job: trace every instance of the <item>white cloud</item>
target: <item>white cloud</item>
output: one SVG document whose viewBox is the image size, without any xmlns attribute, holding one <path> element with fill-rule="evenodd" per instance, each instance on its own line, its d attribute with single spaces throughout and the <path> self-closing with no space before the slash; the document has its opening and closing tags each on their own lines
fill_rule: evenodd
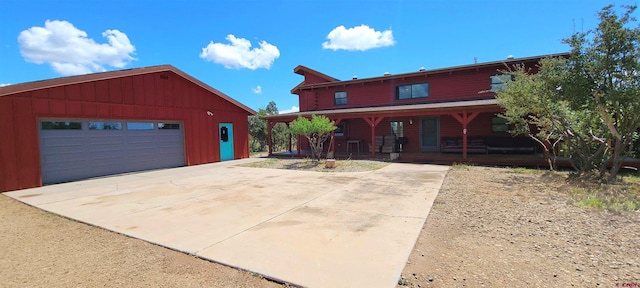
<svg viewBox="0 0 640 288">
<path fill-rule="evenodd" d="M 116 30 L 107 30 L 101 34 L 110 42 L 100 44 L 89 38 L 86 32 L 79 29 L 69 22 L 56 20 L 46 20 L 44 27 L 35 26 L 21 32 L 18 37 L 21 53 L 25 60 L 38 64 L 48 63 L 57 72 L 63 75 L 74 75 L 105 71 L 107 66 L 122 68 L 135 59 L 135 48 L 131 43 L 126 34 Z"/>
<path fill-rule="evenodd" d="M 8 86 L 12 84 L 6 83 L 0 83 L 0 87 Z"/>
<path fill-rule="evenodd" d="M 351 28 L 348 29 L 341 25 L 332 30 L 327 37 L 328 41 L 323 42 L 322 45 L 323 49 L 341 50 L 356 51 L 363 51 L 375 48 L 391 46 L 395 44 L 392 33 L 392 30 L 376 31 L 372 28 L 366 25 L 362 25 Z"/>
<path fill-rule="evenodd" d="M 279 114 L 291 113 L 298 112 L 299 112 L 299 107 L 295 106 L 290 107 L 292 108 L 286 110 L 280 111 L 279 110 Z"/>
<path fill-rule="evenodd" d="M 202 50 L 200 57 L 208 61 L 224 65 L 225 68 L 234 69 L 247 68 L 253 70 L 260 68 L 264 68 L 269 69 L 275 60 L 280 56 L 280 52 L 277 47 L 264 41 L 259 42 L 260 48 L 255 48 L 251 49 L 252 44 L 249 40 L 242 38 L 236 38 L 233 34 L 229 34 L 226 38 L 231 44 L 216 43 L 212 41 L 205 47 Z"/>
<path fill-rule="evenodd" d="M 257 87 L 253 88 L 252 89 L 253 93 L 257 94 L 261 94 L 262 92 L 262 88 L 259 84 Z"/>
</svg>

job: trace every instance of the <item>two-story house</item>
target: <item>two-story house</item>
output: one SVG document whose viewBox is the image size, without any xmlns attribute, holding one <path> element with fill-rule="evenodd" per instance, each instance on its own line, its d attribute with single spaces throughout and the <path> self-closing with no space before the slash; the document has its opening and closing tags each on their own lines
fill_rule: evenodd
<svg viewBox="0 0 640 288">
<path fill-rule="evenodd" d="M 545 57 L 569 55 L 565 53 L 507 60 L 430 70 L 420 69 L 415 72 L 393 75 L 386 73 L 378 77 L 358 79 L 340 80 L 304 66 L 295 67 L 294 72 L 305 77 L 302 82 L 290 91 L 298 96 L 300 112 L 265 117 L 270 131 L 274 124 L 281 122 L 287 123 L 300 116 L 323 115 L 334 121 L 338 127 L 334 134 L 333 141 L 326 144 L 338 155 L 363 155 L 373 157 L 380 153 L 402 152 L 409 155 L 456 154 L 458 158 L 466 159 L 468 154 L 504 154 L 533 153 L 540 150 L 535 143 L 526 137 L 512 137 L 508 132 L 508 124 L 496 115 L 504 110 L 498 105 L 494 92 L 504 81 L 504 71 L 517 64 L 525 65 L 534 71 L 540 59 Z M 298 141 L 297 154 L 306 153 L 308 145 L 302 136 Z"/>
</svg>

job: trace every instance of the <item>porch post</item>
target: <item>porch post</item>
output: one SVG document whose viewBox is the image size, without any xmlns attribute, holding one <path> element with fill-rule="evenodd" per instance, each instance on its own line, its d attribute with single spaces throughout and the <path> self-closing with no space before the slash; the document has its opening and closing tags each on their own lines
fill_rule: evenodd
<svg viewBox="0 0 640 288">
<path fill-rule="evenodd" d="M 462 134 L 463 146 L 463 159 L 467 159 L 467 124 L 471 122 L 477 115 L 478 117 L 479 112 L 474 112 L 470 114 L 469 115 L 465 109 L 461 115 L 460 115 L 456 113 L 452 113 L 452 115 L 456 120 L 462 124 L 463 128 Z"/>
<path fill-rule="evenodd" d="M 375 145 L 374 147 L 375 141 L 375 128 L 380 122 L 384 117 L 378 117 L 373 116 L 369 117 L 364 117 L 364 119 L 371 127 L 371 148 L 372 146 L 371 152 L 371 156 L 375 158 Z"/>
<path fill-rule="evenodd" d="M 291 133 L 288 133 L 288 152 L 292 152 L 292 137 Z M 289 123 L 287 123 L 287 127 L 290 128 L 289 125 Z"/>
<path fill-rule="evenodd" d="M 331 133 L 332 140 L 331 143 L 331 151 L 333 151 L 334 152 L 334 156 L 335 158 L 335 131 L 334 129 Z M 341 122 L 342 118 L 335 118 L 334 121 L 334 125 L 338 125 Z"/>
<path fill-rule="evenodd" d="M 273 151 L 272 148 L 272 140 L 271 131 L 274 125 L 271 120 L 267 120 L 267 127 L 268 145 L 268 155 L 271 156 Z"/>
</svg>

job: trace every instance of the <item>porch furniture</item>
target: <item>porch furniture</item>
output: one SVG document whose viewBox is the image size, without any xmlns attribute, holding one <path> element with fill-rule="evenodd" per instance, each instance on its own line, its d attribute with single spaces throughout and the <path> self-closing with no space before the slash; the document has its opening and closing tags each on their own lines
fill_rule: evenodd
<svg viewBox="0 0 640 288">
<path fill-rule="evenodd" d="M 530 138 L 521 136 L 513 137 L 509 137 L 493 136 L 486 138 L 487 149 L 487 153 L 512 153 L 516 154 L 521 153 L 534 153 L 536 146 L 536 142 Z"/>
<path fill-rule="evenodd" d="M 396 139 L 397 151 L 399 152 L 403 152 L 403 148 L 408 142 L 408 138 L 406 137 L 400 137 Z"/>
<path fill-rule="evenodd" d="M 462 137 L 446 137 L 441 139 L 441 152 L 446 153 L 463 153 L 463 141 Z M 467 142 L 467 153 L 487 153 L 487 146 L 483 137 L 468 137 Z"/>
<path fill-rule="evenodd" d="M 375 152 L 380 154 L 383 143 L 383 136 L 375 136 L 374 139 L 373 148 L 371 142 L 369 145 L 369 152 L 375 151 Z"/>
<path fill-rule="evenodd" d="M 391 153 L 395 151 L 396 144 L 396 140 L 395 136 L 391 135 L 386 135 L 388 136 L 375 136 L 374 139 L 374 144 L 372 148 L 370 144 L 369 146 L 370 150 L 374 148 L 377 153 Z"/>
<path fill-rule="evenodd" d="M 360 149 L 362 140 L 347 140 L 347 151 L 348 153 L 350 149 L 352 144 L 355 144 L 357 148 L 358 153 L 362 152 L 361 151 Z"/>
<path fill-rule="evenodd" d="M 396 140 L 395 136 L 391 135 L 388 135 L 383 137 L 383 144 L 381 149 L 381 153 L 390 153 L 394 152 L 395 148 L 395 144 Z"/>
</svg>

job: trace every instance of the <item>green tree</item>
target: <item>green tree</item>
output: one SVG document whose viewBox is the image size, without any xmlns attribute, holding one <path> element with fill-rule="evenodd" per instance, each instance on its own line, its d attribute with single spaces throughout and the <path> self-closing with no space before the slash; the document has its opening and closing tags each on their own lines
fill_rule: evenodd
<svg viewBox="0 0 640 288">
<path fill-rule="evenodd" d="M 538 73 L 532 73 L 523 66 L 519 65 L 504 73 L 511 76 L 505 88 L 497 93 L 498 102 L 507 111 L 502 115 L 511 125 L 511 133 L 527 135 L 538 142 L 548 154 L 554 154 L 555 146 L 562 140 L 576 171 L 581 174 L 596 168 L 602 163 L 606 146 L 605 142 L 595 136 L 601 134 L 604 127 L 592 119 L 598 118 L 592 110 L 574 105 L 574 98 L 565 96 L 563 85 L 571 81 L 573 76 L 568 67 L 570 60 L 562 58 L 547 58 L 540 61 Z M 555 169 L 554 157 L 549 157 L 550 169 Z"/>
<path fill-rule="evenodd" d="M 570 38 L 563 41 L 571 46 L 571 52 L 568 58 L 550 58 L 541 60 L 537 73 L 532 73 L 521 66 L 515 67 L 505 73 L 513 74 L 513 80 L 507 82 L 503 91 L 497 91 L 497 99 L 506 111 L 503 116 L 513 125 L 513 133 L 525 134 L 535 139 L 548 150 L 561 140 L 566 145 L 572 164 L 580 175 L 597 169 L 600 179 L 614 181 L 623 159 L 630 151 L 629 147 L 637 137 L 637 132 L 640 125 L 640 96 L 639 92 L 640 72 L 639 27 L 629 28 L 629 23 L 636 21 L 631 16 L 636 7 L 630 5 L 620 18 L 615 14 L 611 6 L 607 6 L 599 13 L 600 23 L 597 29 L 583 33 L 576 33 Z"/>
<path fill-rule="evenodd" d="M 324 116 L 319 116 L 313 115 L 310 120 L 301 116 L 300 116 L 295 120 L 289 123 L 289 129 L 293 135 L 304 135 L 308 140 L 311 147 L 312 155 L 312 159 L 319 161 L 322 155 L 324 143 L 336 128 L 333 121 Z"/>
<path fill-rule="evenodd" d="M 249 124 L 250 144 L 250 148 L 251 152 L 259 152 L 264 151 L 267 146 L 267 122 L 261 118 L 267 115 L 267 111 L 263 109 L 259 109 L 256 115 L 248 117 Z"/>
<path fill-rule="evenodd" d="M 608 182 L 614 180 L 622 164 L 622 160 L 626 157 L 640 125 L 640 27 L 630 27 L 636 20 L 632 15 L 637 6 L 622 6 L 627 9 L 622 15 L 618 16 L 613 9 L 613 5 L 609 5 L 598 13 L 600 21 L 597 29 L 583 33 L 576 33 L 569 39 L 565 40 L 572 48 L 570 60 L 571 66 L 571 71 L 575 76 L 575 81 L 567 83 L 567 93 L 580 95 L 575 104 L 588 107 L 599 114 L 599 121 L 606 126 L 606 132 L 599 138 L 607 141 L 607 164 L 600 167 L 600 176 L 604 176 L 607 167 L 609 167 Z"/>
<path fill-rule="evenodd" d="M 268 140 L 267 121 L 263 120 L 262 117 L 270 115 L 278 115 L 279 113 L 276 103 L 274 101 L 270 101 L 264 109 L 259 109 L 255 116 L 249 116 L 250 150 L 254 152 L 266 151 Z M 274 151 L 280 151 L 285 149 L 289 136 L 289 132 L 285 123 L 278 123 L 273 127 L 272 134 L 272 147 Z"/>
</svg>

